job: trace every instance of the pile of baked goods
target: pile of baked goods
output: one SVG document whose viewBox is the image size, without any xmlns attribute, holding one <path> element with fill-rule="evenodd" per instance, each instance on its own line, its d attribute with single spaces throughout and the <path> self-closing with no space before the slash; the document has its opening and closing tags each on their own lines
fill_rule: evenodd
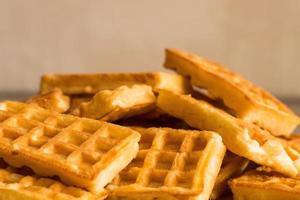
<svg viewBox="0 0 300 200">
<path fill-rule="evenodd" d="M 298 116 L 272 95 L 224 67 L 192 54 L 177 49 L 167 49 L 164 66 L 177 72 L 177 74 L 160 72 L 140 73 L 58 74 L 46 74 L 41 78 L 40 94 L 23 101 L 4 101 L 0 103 L 0 200 L 18 199 L 31 200 L 67 200 L 76 199 L 85 200 L 100 199 L 191 200 L 226 199 L 245 200 L 277 200 L 300 199 L 300 137 L 292 133 L 300 122 Z"/>
</svg>

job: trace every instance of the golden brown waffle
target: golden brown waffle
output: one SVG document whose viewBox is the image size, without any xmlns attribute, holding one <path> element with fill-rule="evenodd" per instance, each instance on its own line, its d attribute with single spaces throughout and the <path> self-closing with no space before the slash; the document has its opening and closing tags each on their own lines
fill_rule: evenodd
<svg viewBox="0 0 300 200">
<path fill-rule="evenodd" d="M 178 73 L 191 78 L 191 83 L 197 86 L 206 89 L 212 98 L 221 98 L 227 106 L 233 109 L 238 117 L 248 122 L 254 123 L 268 130 L 273 134 L 277 136 L 282 135 L 288 136 L 296 128 L 300 121 L 298 117 L 281 102 L 270 94 L 249 81 L 220 65 L 211 62 L 198 56 L 182 51 L 174 49 L 167 49 L 166 52 L 165 67 L 178 71 Z"/>
<path fill-rule="evenodd" d="M 59 200 L 102 200 L 107 196 L 107 192 L 103 191 L 103 192 L 97 194 L 93 194 L 82 189 L 73 187 L 67 186 L 57 181 L 47 178 L 41 178 L 36 176 L 24 175 L 16 173 L 14 168 L 9 167 L 5 168 L 0 168 L 0 200 L 8 200 L 12 199 L 17 200 L 54 200 L 52 199 Z"/>
<path fill-rule="evenodd" d="M 285 177 L 281 175 L 271 173 L 254 171 L 251 171 L 238 178 L 231 180 L 229 184 L 234 195 L 234 200 L 269 200 L 267 199 L 274 200 L 300 200 L 300 180 Z"/>
<path fill-rule="evenodd" d="M 221 135 L 226 146 L 230 151 L 242 157 L 244 157 L 261 165 L 269 167 L 276 171 L 280 172 L 289 176 L 296 176 L 300 170 L 300 157 L 295 157 L 290 150 L 275 137 L 269 133 L 252 124 L 247 123 L 234 117 L 223 111 L 214 107 L 205 101 L 197 100 L 190 96 L 186 95 L 178 94 L 168 91 L 160 91 L 157 101 L 158 107 L 172 116 L 182 119 L 192 127 L 204 130 L 216 131 Z"/>
<path fill-rule="evenodd" d="M 43 108 L 55 111 L 62 113 L 66 112 L 70 107 L 70 98 L 67 96 L 63 95 L 62 91 L 59 89 L 54 89 L 54 90 L 47 93 L 38 95 L 31 98 L 26 101 L 26 103 L 35 104 Z"/>
<path fill-rule="evenodd" d="M 221 168 L 215 183 L 214 188 L 211 194 L 210 199 L 219 199 L 220 196 L 228 189 L 229 189 L 228 186 L 227 181 L 232 178 L 239 175 L 244 172 L 244 171 L 247 167 L 249 162 L 249 160 L 243 158 L 231 153 L 227 151 L 223 161 L 222 164 Z"/>
<path fill-rule="evenodd" d="M 160 72 L 146 72 L 144 73 L 126 73 L 94 74 L 69 74 L 65 75 L 53 74 L 47 74 L 42 77 L 40 91 L 41 93 L 45 93 L 55 88 L 60 88 L 65 94 L 72 95 L 94 94 L 102 90 L 109 90 L 114 89 L 123 85 L 130 86 L 136 84 L 145 84 L 151 86 L 155 92 L 161 89 L 171 90 L 172 91 L 182 93 L 186 93 L 190 92 L 190 84 L 186 79 L 179 75 Z"/>
<path fill-rule="evenodd" d="M 115 121 L 122 118 L 127 118 L 136 115 L 145 113 L 155 109 L 156 98 L 152 91 L 152 87 L 145 85 L 134 85 L 129 87 L 127 86 L 122 86 L 117 88 L 113 90 L 103 90 L 97 93 L 96 94 L 91 101 L 81 104 L 78 109 L 78 115 L 84 117 L 95 119 L 99 119 L 103 121 Z"/>
<path fill-rule="evenodd" d="M 141 134 L 141 139 L 139 143 L 139 152 L 137 156 L 126 169 L 122 170 L 118 177 L 115 178 L 111 184 L 107 187 L 112 196 L 123 197 L 130 199 L 173 199 L 204 200 L 208 199 L 211 192 L 225 153 L 225 147 L 220 136 L 216 133 L 204 131 L 192 131 L 164 128 L 148 128 L 150 129 L 136 128 Z"/>
<path fill-rule="evenodd" d="M 4 102 L 0 104 L 0 156 L 12 166 L 16 167 L 27 166 L 31 168 L 38 174 L 42 176 L 59 176 L 65 183 L 82 187 L 94 192 L 98 192 L 120 172 L 134 158 L 138 151 L 138 142 L 140 137 L 139 133 L 128 128 L 94 120 L 65 115 L 43 109 L 37 106 L 15 102 Z"/>
</svg>

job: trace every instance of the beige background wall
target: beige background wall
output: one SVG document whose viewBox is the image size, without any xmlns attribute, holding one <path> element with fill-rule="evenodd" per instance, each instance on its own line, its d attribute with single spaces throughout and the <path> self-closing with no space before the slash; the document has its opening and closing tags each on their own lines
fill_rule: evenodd
<svg viewBox="0 0 300 200">
<path fill-rule="evenodd" d="M 168 47 L 176 47 L 191 51 L 225 64 L 262 86 L 283 97 L 300 97 L 300 0 L 254 0 L 250 1 L 232 0 L 186 0 L 154 0 L 150 1 L 138 0 L 125 1 L 73 0 L 0 0 L 0 92 L 13 91 L 32 91 L 37 89 L 40 75 L 49 72 L 94 72 L 127 71 L 146 71 L 161 70 L 161 65 L 163 58 L 163 48 Z"/>
</svg>

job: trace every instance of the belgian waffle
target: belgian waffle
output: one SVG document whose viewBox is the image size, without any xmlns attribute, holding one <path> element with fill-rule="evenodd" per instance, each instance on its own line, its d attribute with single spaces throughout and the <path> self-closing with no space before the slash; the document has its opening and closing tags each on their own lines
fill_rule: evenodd
<svg viewBox="0 0 300 200">
<path fill-rule="evenodd" d="M 70 107 L 70 98 L 67 96 L 63 95 L 62 91 L 58 89 L 55 89 L 47 93 L 38 95 L 31 98 L 26 101 L 26 103 L 35 104 L 43 108 L 55 111 L 62 113 L 66 112 Z"/>
<path fill-rule="evenodd" d="M 68 184 L 86 188 L 91 191 L 96 192 L 100 190 L 118 174 L 134 158 L 138 151 L 138 142 L 140 137 L 139 133 L 128 128 L 94 120 L 65 115 L 43 109 L 37 106 L 15 102 L 4 102 L 0 104 L 0 155 L 6 162 L 15 167 L 27 166 L 33 169 L 38 175 L 45 176 L 59 176 L 61 180 Z"/>
<path fill-rule="evenodd" d="M 143 198 L 150 199 L 175 199 L 204 200 L 208 199 L 211 192 L 225 153 L 225 147 L 220 136 L 216 133 L 204 131 L 189 131 L 176 129 L 162 128 L 148 128 L 150 129 L 136 128 L 141 134 L 141 139 L 139 143 L 139 152 L 136 158 L 130 163 L 128 167 L 121 171 L 120 173 L 107 188 L 110 192 L 112 197 L 122 197 L 126 199 L 139 199 Z"/>
<path fill-rule="evenodd" d="M 83 103 L 79 106 L 78 111 L 79 116 L 95 119 L 99 119 L 103 121 L 114 121 L 122 118 L 126 118 L 132 116 L 145 113 L 154 110 L 156 101 L 155 95 L 154 95 L 150 86 L 144 85 L 134 85 L 129 87 L 127 86 L 122 86 L 117 88 L 113 90 L 103 90 L 95 94 L 95 95 L 91 101 Z"/>
<path fill-rule="evenodd" d="M 197 100 L 190 96 L 186 95 L 178 94 L 168 91 L 160 91 L 157 101 L 158 107 L 172 116 L 182 119 L 192 127 L 204 130 L 216 131 L 221 135 L 226 146 L 230 151 L 242 157 L 244 157 L 259 164 L 272 168 L 274 170 L 289 176 L 296 176 L 300 170 L 300 157 L 293 156 L 289 149 L 268 132 L 263 130 L 252 124 L 250 124 L 238 119 L 223 111 L 214 107 L 205 101 Z"/>
<path fill-rule="evenodd" d="M 9 167 L 0 167 L 0 199 L 3 200 L 15 199 L 30 200 L 85 200 L 102 200 L 107 196 L 107 192 L 104 191 L 97 194 L 93 194 L 82 189 L 73 187 L 67 186 L 55 180 L 47 178 L 43 178 L 31 175 L 24 175 L 19 173 L 16 169 Z"/>
<path fill-rule="evenodd" d="M 228 150 L 227 152 L 222 163 L 222 165 L 214 186 L 214 188 L 211 195 L 210 194 L 210 199 L 219 199 L 219 198 L 226 190 L 228 188 L 227 181 L 235 176 L 237 176 L 244 172 L 244 171 L 247 167 L 249 162 L 249 160 L 243 158 L 231 153 Z"/>
<path fill-rule="evenodd" d="M 203 58 L 186 52 L 174 49 L 166 49 L 166 57 L 164 65 L 167 68 L 174 69 L 183 75 L 191 78 L 191 82 L 196 86 L 207 89 L 209 96 L 216 99 L 219 98 L 223 99 L 224 103 L 229 107 L 235 111 L 237 116 L 248 122 L 254 123 L 269 131 L 276 136 L 281 135 L 288 136 L 296 128 L 299 123 L 299 118 L 280 101 L 270 94 L 239 75 L 220 65 L 211 62 Z"/>
<path fill-rule="evenodd" d="M 182 93 L 186 93 L 190 92 L 191 88 L 189 83 L 186 79 L 179 75 L 160 72 L 148 72 L 144 73 L 130 73 L 90 74 L 69 74 L 65 75 L 61 74 L 47 74 L 42 77 L 40 89 L 40 93 L 45 93 L 50 91 L 55 88 L 60 88 L 65 94 L 69 95 L 73 95 L 94 94 L 102 90 L 109 90 L 114 89 L 123 85 L 130 86 L 136 84 L 145 84 L 151 86 L 155 92 L 161 89 L 171 90 L 172 91 Z"/>
<path fill-rule="evenodd" d="M 285 177 L 281 175 L 271 173 L 254 171 L 251 171 L 238 178 L 231 180 L 229 184 L 234 195 L 234 200 L 264 200 L 268 199 L 277 200 L 300 200 L 300 180 Z"/>
</svg>

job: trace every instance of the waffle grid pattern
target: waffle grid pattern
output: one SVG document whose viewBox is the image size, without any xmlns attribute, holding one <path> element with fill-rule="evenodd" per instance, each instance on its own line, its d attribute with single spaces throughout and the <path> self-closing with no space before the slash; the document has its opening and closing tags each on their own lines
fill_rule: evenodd
<svg viewBox="0 0 300 200">
<path fill-rule="evenodd" d="M 63 166 L 68 171 L 82 178 L 91 179 L 95 178 L 100 169 L 109 163 L 112 156 L 110 152 L 113 148 L 116 150 L 122 150 L 122 141 L 135 132 L 129 129 L 94 120 L 79 118 L 73 116 L 60 114 L 52 112 L 33 106 L 20 103 L 7 102 L 0 105 L 0 136 L 1 154 L 18 152 L 18 154 L 22 154 L 39 159 L 43 159 L 44 163 L 48 163 L 56 167 Z M 8 148 L 11 152 L 6 152 Z"/>
<path fill-rule="evenodd" d="M 128 167 L 124 169 L 108 188 L 111 188 L 113 192 L 126 192 L 126 187 L 135 186 L 139 192 L 145 192 L 149 191 L 160 192 L 168 192 L 174 195 L 196 195 L 200 193 L 202 188 L 198 183 L 199 181 L 197 175 L 203 163 L 204 151 L 210 141 L 211 133 L 202 131 L 200 135 L 198 131 L 188 131 L 165 128 L 151 128 L 147 129 L 137 128 L 136 130 L 141 133 L 140 148 L 138 155 L 131 163 Z"/>
</svg>

